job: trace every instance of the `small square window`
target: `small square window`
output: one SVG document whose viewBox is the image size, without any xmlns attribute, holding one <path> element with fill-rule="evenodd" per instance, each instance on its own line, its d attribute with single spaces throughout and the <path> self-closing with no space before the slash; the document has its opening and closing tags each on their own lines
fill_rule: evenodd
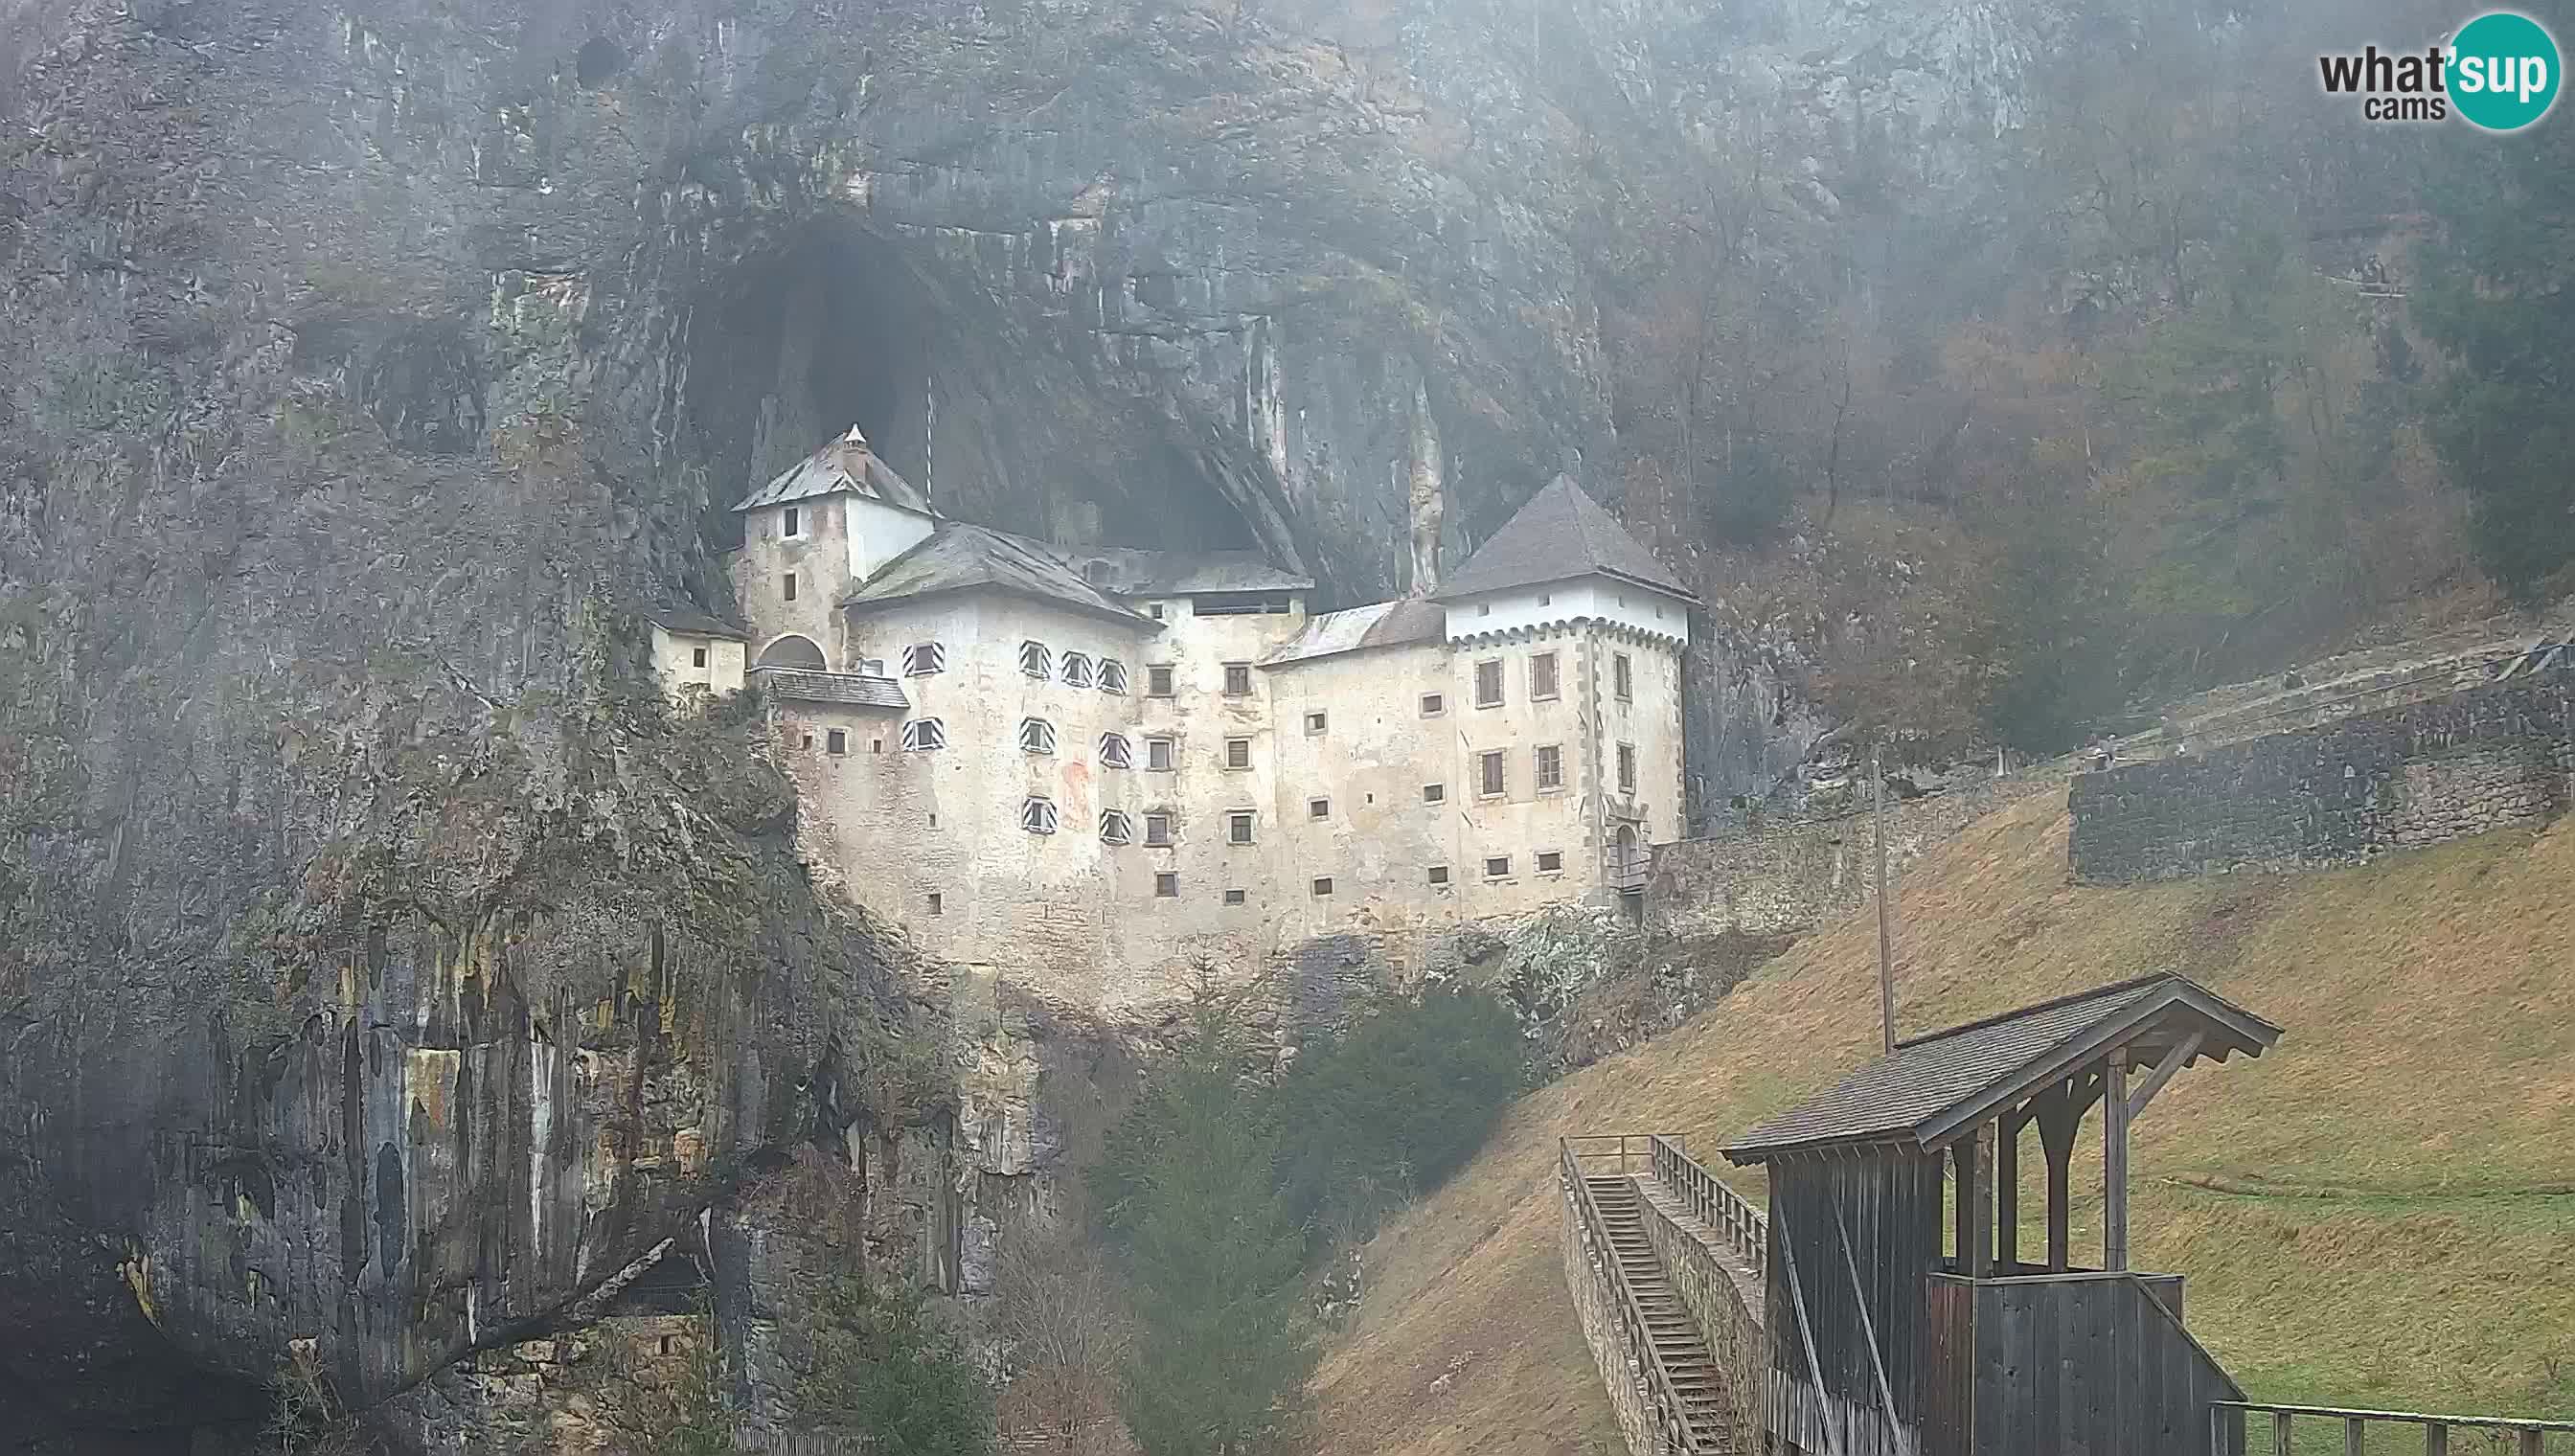
<svg viewBox="0 0 2575 1456">
<path fill-rule="evenodd" d="M 1249 769 L 1252 765 L 1252 739 L 1248 737 L 1229 737 L 1226 742 L 1225 766 L 1231 770 Z"/>
<path fill-rule="evenodd" d="M 692 666 L 702 670 L 708 666 L 709 653 L 706 648 L 700 647 L 692 650 Z"/>
<path fill-rule="evenodd" d="M 1236 811 L 1229 814 L 1229 842 L 1238 845 L 1254 843 L 1255 814 L 1249 811 Z"/>
<path fill-rule="evenodd" d="M 1444 712 L 1444 697 L 1440 694 L 1433 693 L 1421 695 L 1419 703 L 1420 716 L 1425 718 L 1440 717 Z"/>
<path fill-rule="evenodd" d="M 834 755 L 846 754 L 847 749 L 847 732 L 843 729 L 834 728 L 827 731 L 827 752 Z"/>
<path fill-rule="evenodd" d="M 1098 666 L 1098 685 L 1101 691 L 1115 695 L 1125 695 L 1128 691 L 1127 668 L 1116 659 L 1102 659 Z"/>
<path fill-rule="evenodd" d="M 1034 754 L 1054 754 L 1057 749 L 1057 735 L 1053 725 L 1046 720 L 1032 718 L 1023 720 L 1019 732 L 1019 743 L 1024 751 Z"/>
<path fill-rule="evenodd" d="M 1094 672 L 1091 661 L 1086 655 L 1076 652 L 1068 652 L 1063 656 L 1059 672 L 1061 681 L 1067 686 L 1088 688 L 1094 685 Z"/>
<path fill-rule="evenodd" d="M 1123 769 L 1133 766 L 1132 748 L 1128 739 L 1122 734 L 1111 732 L 1102 734 L 1098 746 L 1100 760 L 1105 767 Z"/>
<path fill-rule="evenodd" d="M 930 812 L 927 817 L 929 827 L 935 829 L 939 827 L 939 820 L 937 812 Z"/>
<path fill-rule="evenodd" d="M 1559 873 L 1562 869 L 1562 855 L 1560 851 L 1542 851 L 1535 854 L 1535 870 L 1540 873 Z"/>
<path fill-rule="evenodd" d="M 1539 600 L 1540 607 L 1550 606 L 1552 601 L 1551 593 L 1542 593 Z"/>
<path fill-rule="evenodd" d="M 1249 697 L 1252 691 L 1252 670 L 1248 663 L 1225 664 L 1224 693 L 1227 697 Z"/>
<path fill-rule="evenodd" d="M 884 750 L 884 741 L 883 737 L 871 738 L 871 752 L 881 754 Z"/>
<path fill-rule="evenodd" d="M 929 914 L 935 916 L 944 915 L 944 904 L 942 892 L 930 892 L 927 897 Z"/>
<path fill-rule="evenodd" d="M 1479 795 L 1487 797 L 1502 796 L 1506 791 L 1505 754 L 1503 750 L 1488 750 L 1478 754 L 1479 766 Z"/>
<path fill-rule="evenodd" d="M 1171 846 L 1174 842 L 1174 816 L 1168 811 L 1147 812 L 1145 819 L 1145 843 L 1149 846 Z"/>
<path fill-rule="evenodd" d="M 1326 732 L 1327 719 L 1326 714 L 1322 712 L 1309 712 L 1304 716 L 1305 731 L 1308 735 L 1317 735 Z"/>
<path fill-rule="evenodd" d="M 939 749 L 946 745 L 944 723 L 937 719 L 921 719 L 907 722 L 900 730 L 900 745 L 907 751 L 926 751 Z"/>
<path fill-rule="evenodd" d="M 784 510 L 783 519 L 783 536 L 790 538 L 801 536 L 801 517 L 799 508 L 789 507 Z"/>
<path fill-rule="evenodd" d="M 1128 814 L 1121 810 L 1111 809 L 1103 811 L 1100 817 L 1099 836 L 1104 843 L 1114 846 L 1122 846 L 1132 842 L 1132 823 Z"/>
<path fill-rule="evenodd" d="M 811 750 L 814 746 L 814 738 L 812 733 L 806 732 L 801 734 L 801 747 L 806 750 Z"/>
<path fill-rule="evenodd" d="M 1155 879 L 1155 896 L 1160 897 L 1177 897 L 1179 893 L 1179 874 L 1171 871 L 1157 872 Z"/>
<path fill-rule="evenodd" d="M 1426 874 L 1427 882 L 1432 885 L 1447 885 L 1450 881 L 1450 874 L 1448 866 L 1444 865 L 1427 866 Z"/>
<path fill-rule="evenodd" d="M 1435 803 L 1444 801 L 1445 793 L 1444 783 L 1430 783 L 1422 786 L 1421 794 L 1423 801 Z"/>
<path fill-rule="evenodd" d="M 1477 607 L 1477 617 L 1488 617 L 1491 613 L 1491 605 L 1488 603 L 1480 603 Z"/>
<path fill-rule="evenodd" d="M 1021 670 L 1025 676 L 1042 681 L 1050 679 L 1053 673 L 1053 659 L 1051 651 L 1045 644 L 1033 640 L 1024 642 L 1020 651 L 1019 659 Z"/>
<path fill-rule="evenodd" d="M 1049 798 L 1033 795 L 1024 801 L 1023 826 L 1032 833 L 1054 834 L 1059 826 L 1059 814 L 1056 804 Z"/>
<path fill-rule="evenodd" d="M 1531 699 L 1536 700 L 1552 700 L 1558 697 L 1557 657 L 1553 652 L 1534 655 L 1530 661 L 1531 683 Z"/>
<path fill-rule="evenodd" d="M 1169 737 L 1149 737 L 1145 740 L 1146 754 L 1146 766 L 1149 770 L 1169 771 L 1174 768 L 1176 760 L 1176 740 Z"/>
<path fill-rule="evenodd" d="M 796 574 L 791 572 L 784 574 L 783 582 L 783 600 L 789 602 L 798 601 L 798 583 Z"/>
<path fill-rule="evenodd" d="M 936 643 L 923 643 L 905 647 L 902 657 L 903 673 L 908 677 L 927 676 L 942 673 L 947 669 L 944 645 Z"/>
<path fill-rule="evenodd" d="M 1326 797 L 1308 799 L 1309 818 L 1318 819 L 1328 818 L 1330 811 L 1330 800 Z"/>
<path fill-rule="evenodd" d="M 1165 619 L 1165 604 L 1158 602 L 1149 604 L 1148 608 L 1149 614 L 1152 620 L 1160 621 Z"/>
<path fill-rule="evenodd" d="M 1620 701 L 1632 701 L 1632 663 L 1627 653 L 1613 654 L 1612 664 L 1614 697 Z"/>
<path fill-rule="evenodd" d="M 1240 905 L 1246 903 L 1248 898 L 1247 890 L 1241 888 L 1227 888 L 1224 893 L 1224 903 L 1231 905 Z"/>
<path fill-rule="evenodd" d="M 1484 873 L 1487 878 L 1506 878 L 1510 872 L 1510 860 L 1508 856 L 1489 856 L 1483 862 Z"/>
<path fill-rule="evenodd" d="M 1478 708 L 1499 706 L 1503 701 L 1503 664 L 1499 659 L 1478 662 L 1475 666 L 1475 703 Z"/>
<path fill-rule="evenodd" d="M 1331 895 L 1333 891 L 1333 880 L 1329 877 L 1315 877 L 1311 883 L 1311 893 L 1317 897 L 1325 897 Z"/>
<path fill-rule="evenodd" d="M 1148 667 L 1148 697 L 1170 698 L 1175 695 L 1174 668 L 1169 665 L 1154 665 Z"/>
</svg>

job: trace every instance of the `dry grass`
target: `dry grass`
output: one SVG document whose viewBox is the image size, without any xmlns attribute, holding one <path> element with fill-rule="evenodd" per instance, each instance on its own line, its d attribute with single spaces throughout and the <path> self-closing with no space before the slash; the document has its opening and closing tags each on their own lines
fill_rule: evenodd
<svg viewBox="0 0 2575 1456">
<path fill-rule="evenodd" d="M 2506 832 L 2338 871 L 2283 877 L 2243 875 L 2112 890 L 2068 885 L 2062 792 L 2027 799 L 1980 822 L 1906 878 L 1899 948 L 1899 1019 L 1911 1033 L 2157 968 L 2179 968 L 2288 1028 L 2283 1044 L 2260 1060 L 2196 1068 L 2175 1080 L 2136 1127 L 2136 1264 L 2186 1274 L 2191 1325 L 2257 1398 L 2546 1415 L 2575 1413 L 2575 819 L 2542 834 Z M 1845 1071 L 1874 1048 L 1873 923 L 1866 912 L 1804 942 L 1687 1026 L 1526 1098 L 1466 1171 L 1375 1240 L 1366 1307 L 1318 1374 L 1327 1450 L 1400 1453 L 1616 1451 L 1618 1438 L 1559 1277 L 1552 1175 L 1555 1137 L 1581 1131 L 1681 1131 L 1702 1151 Z M 2075 1238 L 2099 1238 L 2098 1144 L 2076 1174 Z"/>
</svg>

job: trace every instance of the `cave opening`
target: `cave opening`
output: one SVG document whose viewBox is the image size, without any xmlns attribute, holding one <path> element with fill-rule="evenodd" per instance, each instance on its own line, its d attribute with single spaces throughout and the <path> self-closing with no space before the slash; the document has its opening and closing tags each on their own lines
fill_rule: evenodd
<svg viewBox="0 0 2575 1456">
<path fill-rule="evenodd" d="M 739 544 L 741 524 L 728 510 L 732 503 L 856 424 L 880 458 L 924 491 L 941 514 L 1075 546 L 1099 544 L 1171 549 L 1251 548 L 1257 544 L 1251 526 L 1207 474 L 1205 446 L 1099 362 L 1058 349 L 1057 322 L 1021 298 L 998 299 L 972 271 L 941 262 L 918 244 L 876 235 L 849 218 L 819 220 L 728 270 L 693 313 L 687 414 L 709 474 L 707 539 L 727 550 Z"/>
</svg>

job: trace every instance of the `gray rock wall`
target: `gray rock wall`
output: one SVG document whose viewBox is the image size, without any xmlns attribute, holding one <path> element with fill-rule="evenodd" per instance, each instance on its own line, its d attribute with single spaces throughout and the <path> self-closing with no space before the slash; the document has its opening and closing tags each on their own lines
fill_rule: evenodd
<svg viewBox="0 0 2575 1456">
<path fill-rule="evenodd" d="M 2258 738 L 2192 755 L 2077 775 L 2070 790 L 2072 871 L 2081 881 L 2114 882 L 2253 868 L 2295 868 L 2356 861 L 2391 849 L 2417 846 L 2551 817 L 2565 807 L 2575 760 L 2575 671 L 2559 670 L 2353 718 L 2319 728 Z"/>
</svg>

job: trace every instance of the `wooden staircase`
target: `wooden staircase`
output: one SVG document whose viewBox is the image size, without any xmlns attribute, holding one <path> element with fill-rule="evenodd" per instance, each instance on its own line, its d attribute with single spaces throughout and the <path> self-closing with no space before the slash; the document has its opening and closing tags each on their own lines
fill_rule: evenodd
<svg viewBox="0 0 2575 1456">
<path fill-rule="evenodd" d="M 1626 1284 L 1643 1319 L 1652 1354 L 1681 1403 L 1692 1451 L 1728 1454 L 1736 1450 L 1732 1417 L 1719 1370 L 1693 1317 L 1674 1292 L 1644 1228 L 1634 1176 L 1585 1176 L 1584 1180 Z"/>
</svg>

